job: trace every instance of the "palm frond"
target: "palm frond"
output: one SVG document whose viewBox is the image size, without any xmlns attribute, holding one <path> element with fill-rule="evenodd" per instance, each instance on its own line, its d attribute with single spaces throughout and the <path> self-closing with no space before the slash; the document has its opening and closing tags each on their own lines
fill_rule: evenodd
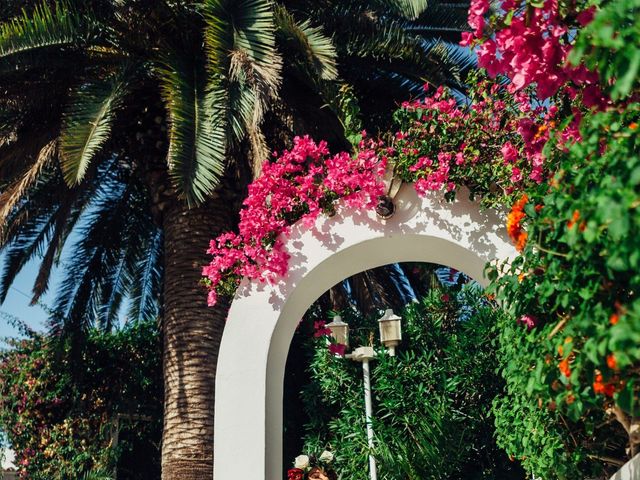
<svg viewBox="0 0 640 480">
<path fill-rule="evenodd" d="M 273 3 L 269 0 L 204 0 L 201 5 L 206 24 L 205 33 L 205 41 L 212 71 L 223 76 L 227 74 L 228 56 L 232 50 L 241 50 L 265 72 L 265 80 L 275 85 L 279 82 L 279 72 L 277 65 L 273 65 L 273 59 L 276 54 L 275 35 L 275 28 L 273 20 Z"/>
<path fill-rule="evenodd" d="M 163 272 L 162 263 L 163 241 L 162 230 L 156 229 L 144 246 L 144 255 L 138 260 L 133 273 L 134 277 L 131 283 L 130 289 L 128 293 L 130 301 L 127 316 L 130 321 L 142 321 L 152 319 L 157 317 L 159 313 L 160 298 Z"/>
<path fill-rule="evenodd" d="M 432 31 L 455 31 L 460 32 L 469 30 L 468 17 L 469 2 L 460 4 L 449 4 L 433 3 L 420 15 L 416 21 L 412 22 L 408 29 L 411 33 L 422 33 L 426 35 L 432 35 Z M 458 37 L 456 41 L 461 40 Z"/>
<path fill-rule="evenodd" d="M 209 67 L 215 76 L 213 88 L 227 91 L 225 95 L 217 95 L 217 97 L 226 99 L 228 103 L 224 111 L 232 133 L 231 141 L 238 142 L 247 136 L 250 138 L 255 166 L 265 160 L 268 153 L 262 134 L 259 128 L 269 103 L 277 94 L 281 81 L 282 59 L 276 48 L 273 3 L 269 0 L 244 0 L 240 1 L 220 0 L 206 0 L 201 6 L 206 21 L 205 36 L 206 48 L 209 59 Z"/>
<path fill-rule="evenodd" d="M 84 83 L 72 97 L 63 119 L 63 127 L 60 135 L 61 141 L 61 164 L 65 180 L 70 186 L 80 183 L 83 179 L 91 162 L 95 156 L 109 139 L 116 114 L 128 93 L 132 79 L 129 73 L 129 69 L 125 69 L 108 79 Z"/>
<path fill-rule="evenodd" d="M 160 269 L 161 258 L 153 250 L 158 248 L 154 243 L 157 239 L 158 228 L 154 225 L 148 209 L 148 199 L 141 185 L 135 182 L 128 186 L 129 192 L 126 197 L 126 203 L 125 207 L 129 212 L 127 220 L 120 232 L 120 248 L 110 248 L 105 251 L 105 259 L 109 259 L 105 274 L 100 283 L 100 293 L 97 323 L 104 329 L 109 330 L 118 321 L 120 309 L 125 298 L 131 298 L 133 291 L 137 289 L 134 285 L 137 281 L 147 283 L 146 287 L 154 289 L 143 293 L 148 296 L 145 300 L 144 308 L 147 312 L 154 309 L 157 311 L 156 295 L 160 289 L 160 283 L 156 281 L 155 271 Z M 156 262 L 151 266 L 143 265 L 149 261 Z M 152 278 L 144 278 L 145 274 Z M 117 244 L 109 247 L 117 247 Z"/>
<path fill-rule="evenodd" d="M 20 228 L 15 241 L 8 244 L 5 250 L 5 263 L 0 282 L 0 303 L 3 303 L 6 298 L 9 289 L 16 277 L 27 263 L 41 253 L 57 223 L 59 218 L 65 215 L 67 209 L 59 204 L 43 215 L 37 216 L 32 219 Z"/>
<path fill-rule="evenodd" d="M 297 22 L 293 16 L 284 7 L 276 6 L 274 13 L 274 18 L 277 29 L 277 33 L 287 42 L 295 44 L 295 49 L 301 52 L 308 64 L 312 66 L 320 79 L 327 80 L 332 80 L 336 79 L 338 75 L 337 66 L 337 53 L 331 38 L 325 35 L 321 27 L 315 27 L 307 20 L 303 22 Z"/>
<path fill-rule="evenodd" d="M 120 284 L 122 271 L 120 266 L 129 248 L 136 248 L 136 240 L 128 233 L 137 226 L 135 219 L 141 205 L 132 201 L 135 194 L 135 185 L 124 183 L 117 171 L 105 171 L 90 209 L 86 210 L 79 220 L 82 227 L 78 229 L 79 238 L 70 250 L 54 304 L 54 310 L 61 312 L 59 318 L 50 319 L 53 330 L 76 331 L 97 325 L 107 329 L 111 328 L 113 316 L 105 315 L 105 299 L 117 303 L 121 300 L 121 292 L 126 289 L 126 285 Z"/>
<path fill-rule="evenodd" d="M 10 213 L 34 183 L 39 177 L 43 170 L 57 155 L 57 143 L 54 139 L 42 147 L 35 161 L 19 179 L 2 191 L 0 195 L 0 245 L 4 244 L 7 223 L 7 219 Z"/>
<path fill-rule="evenodd" d="M 184 56 L 173 55 L 167 57 L 157 71 L 160 77 L 163 98 L 168 111 L 169 131 L 169 147 L 167 159 L 172 180 L 189 204 L 201 203 L 218 185 L 225 168 L 226 140 L 226 105 L 225 92 L 220 87 L 207 85 L 205 72 L 200 70 Z"/>
<path fill-rule="evenodd" d="M 42 48 L 57 46 L 64 47 L 79 46 L 86 42 L 97 33 L 96 25 L 86 19 L 63 2 L 56 3 L 52 8 L 47 2 L 43 2 L 30 13 L 24 8 L 22 15 L 10 21 L 0 25 L 0 58 Z"/>
<path fill-rule="evenodd" d="M 386 2 L 390 7 L 394 8 L 406 18 L 412 20 L 417 19 L 429 6 L 429 0 L 387 0 Z"/>
<path fill-rule="evenodd" d="M 80 209 L 74 209 L 74 204 L 78 196 L 76 191 L 72 194 L 66 196 L 63 200 L 60 211 L 56 216 L 56 220 L 53 226 L 48 245 L 44 254 L 40 262 L 40 266 L 32 290 L 33 295 L 30 304 L 34 305 L 38 303 L 41 296 L 47 292 L 50 278 L 54 264 L 60 256 L 63 247 L 80 213 Z"/>
<path fill-rule="evenodd" d="M 277 89 L 279 86 L 279 79 L 275 82 L 268 77 L 272 74 L 264 69 L 262 65 L 251 61 L 251 60 L 244 50 L 233 50 L 230 54 L 230 59 L 229 78 L 232 84 L 236 84 L 241 91 L 245 91 L 244 98 L 246 102 L 252 105 L 246 112 L 251 114 L 245 116 L 244 121 L 247 128 L 257 128 L 261 122 L 269 101 L 277 96 Z M 275 55 L 272 59 L 278 70 L 281 68 L 281 59 L 279 55 Z M 241 139 L 243 135 L 237 135 L 237 140 Z"/>
<path fill-rule="evenodd" d="M 460 66 L 452 62 L 448 54 L 450 45 L 435 39 L 426 39 L 419 35 L 415 35 L 411 33 L 406 22 L 392 20 L 380 19 L 373 21 L 366 19 L 361 19 L 359 28 L 355 28 L 349 39 L 348 52 L 349 57 L 355 60 L 355 64 L 374 61 L 381 71 L 386 71 L 394 75 L 399 75 L 403 76 L 419 85 L 427 82 L 434 85 L 453 84 L 461 85 L 462 81 Z"/>
</svg>

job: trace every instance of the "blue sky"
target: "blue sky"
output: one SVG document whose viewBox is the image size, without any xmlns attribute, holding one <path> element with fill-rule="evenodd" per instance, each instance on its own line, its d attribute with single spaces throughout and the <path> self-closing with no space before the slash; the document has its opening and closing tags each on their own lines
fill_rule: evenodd
<svg viewBox="0 0 640 480">
<path fill-rule="evenodd" d="M 35 329 L 40 330 L 44 329 L 47 315 L 44 309 L 40 306 L 30 306 L 30 293 L 37 274 L 38 262 L 32 261 L 27 264 L 18 276 L 9 291 L 6 300 L 0 307 L 0 338 L 19 335 L 18 333 L 9 323 L 7 317 L 10 316 L 19 318 Z M 54 274 L 50 286 L 50 290 L 41 300 L 44 305 L 52 305 L 54 296 L 52 286 L 54 287 L 57 279 Z M 4 254 L 0 254 L 0 266 L 4 267 Z"/>
</svg>

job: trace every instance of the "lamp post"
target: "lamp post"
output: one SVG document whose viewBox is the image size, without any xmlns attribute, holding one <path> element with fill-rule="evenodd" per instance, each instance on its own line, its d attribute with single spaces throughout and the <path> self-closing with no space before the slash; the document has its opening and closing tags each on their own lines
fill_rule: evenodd
<svg viewBox="0 0 640 480">
<path fill-rule="evenodd" d="M 376 353 L 373 347 L 360 346 L 344 357 L 362 363 L 365 407 L 365 418 L 369 451 L 369 471 L 371 480 L 377 480 L 377 466 L 375 457 L 372 452 L 374 447 L 374 433 L 372 425 L 372 401 L 370 375 L 370 361 L 376 357 Z M 384 314 L 378 321 L 381 342 L 387 347 L 390 356 L 395 356 L 395 349 L 399 344 L 402 338 L 401 329 L 401 317 L 395 315 L 391 309 L 387 309 Z M 331 323 L 325 326 L 331 330 L 331 335 L 335 342 L 348 347 L 349 337 L 349 327 L 337 314 Z"/>
</svg>

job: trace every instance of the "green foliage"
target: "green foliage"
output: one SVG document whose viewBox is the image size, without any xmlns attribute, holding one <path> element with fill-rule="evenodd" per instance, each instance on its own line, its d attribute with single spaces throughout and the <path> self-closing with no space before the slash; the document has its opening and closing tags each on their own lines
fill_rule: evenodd
<svg viewBox="0 0 640 480">
<path fill-rule="evenodd" d="M 474 288 L 458 294 L 453 291 L 434 289 L 420 303 L 409 305 L 403 313 L 403 341 L 395 358 L 382 353 L 372 364 L 372 383 L 374 411 L 375 451 L 380 479 L 463 479 L 523 478 L 523 473 L 496 446 L 493 439 L 491 401 L 502 388 L 502 381 L 494 374 L 495 355 L 492 349 L 492 338 L 497 314 Z M 302 393 L 309 418 L 304 452 L 320 452 L 329 445 L 336 455 L 336 470 L 343 479 L 368 479 L 368 454 L 360 364 L 332 356 L 321 340 L 317 341 L 309 370 L 310 382 Z M 376 318 L 364 318 L 351 310 L 342 315 L 351 326 L 351 345 L 367 345 L 377 333 Z"/>
<path fill-rule="evenodd" d="M 16 464 L 25 477 L 35 480 L 61 480 L 83 477 L 97 479 L 111 478 L 114 471 L 118 470 L 118 478 L 153 479 L 159 475 L 159 440 L 162 422 L 162 391 L 159 335 L 155 322 L 145 322 L 108 334 L 94 331 L 82 346 L 74 346 L 70 340 L 61 341 L 58 337 L 33 335 L 30 339 L 18 343 L 0 356 L 0 430 L 6 433 L 9 443 L 16 453 Z M 119 441 L 115 444 L 116 433 Z"/>
<path fill-rule="evenodd" d="M 525 327 L 505 326 L 501 334 L 504 361 L 503 370 L 511 396 L 500 409 L 506 413 L 517 392 L 526 392 L 528 406 L 520 411 L 531 411 L 530 422 L 536 416 L 553 417 L 557 429 L 566 430 L 563 460 L 551 464 L 551 455 L 560 445 L 537 444 L 539 459 L 530 459 L 530 470 L 545 478 L 572 478 L 572 468 L 586 475 L 601 468 L 616 469 L 608 464 L 583 466 L 578 462 L 587 455 L 623 461 L 628 458 L 625 447 L 630 444 L 633 453 L 639 441 L 624 430 L 634 424 L 640 413 L 638 371 L 640 364 L 640 252 L 637 245 L 640 234 L 640 160 L 638 138 L 639 104 L 630 104 L 619 109 L 590 114 L 582 121 L 581 140 L 565 150 L 549 148 L 559 167 L 551 187 L 545 186 L 532 193 L 525 208 L 528 239 L 525 251 L 508 266 L 503 266 L 504 275 L 496 280 L 495 290 L 514 320 L 528 314 L 536 318 L 536 326 L 527 334 Z M 522 424 L 518 432 L 502 429 L 501 441 L 505 446 L 523 442 L 536 443 L 534 435 L 526 435 L 527 427 Z M 514 447 L 510 452 L 522 454 L 529 447 L 522 443 L 523 450 Z M 558 413 L 534 413 L 537 402 L 539 408 Z M 495 279 L 499 271 L 493 270 L 489 274 Z"/>
<path fill-rule="evenodd" d="M 111 78 L 101 79 L 96 82 L 88 82 L 81 86 L 76 93 L 65 115 L 61 135 L 61 146 L 62 156 L 61 167 L 67 184 L 72 186 L 82 181 L 93 158 L 99 153 L 105 142 L 109 139 L 117 111 L 121 106 L 128 92 L 128 85 L 127 70 L 116 74 Z"/>
<path fill-rule="evenodd" d="M 181 185 L 187 202 L 203 202 L 218 183 L 223 175 L 226 163 L 226 133 L 223 128 L 223 106 L 217 101 L 222 95 L 218 88 L 208 83 L 205 70 L 175 53 L 167 55 L 162 67 L 158 69 L 164 100 L 168 111 L 169 137 L 169 146 L 167 157 L 169 172 L 174 182 Z"/>
<path fill-rule="evenodd" d="M 599 74 L 602 85 L 609 90 L 612 100 L 618 100 L 625 97 L 640 86 L 640 44 L 637 40 L 640 36 L 640 0 L 617 0 L 602 2 L 601 8 L 596 14 L 594 20 L 579 32 L 575 45 L 569 57 L 571 62 L 577 66 L 581 61 L 591 70 Z"/>
<path fill-rule="evenodd" d="M 294 49 L 302 54 L 304 61 L 315 73 L 318 78 L 324 80 L 333 80 L 337 78 L 337 52 L 331 39 L 324 34 L 322 28 L 313 26 L 309 20 L 300 23 L 283 7 L 276 5 L 274 9 L 274 20 L 277 28 L 276 33 L 284 42 L 296 44 Z"/>
<path fill-rule="evenodd" d="M 60 47 L 79 46 L 82 40 L 92 37 L 97 30 L 94 26 L 84 21 L 78 13 L 71 9 L 64 3 L 57 3 L 52 8 L 47 2 L 43 2 L 31 11 L 23 10 L 22 15 L 0 26 L 0 57 L 5 57 L 41 48 L 52 47 Z"/>
</svg>

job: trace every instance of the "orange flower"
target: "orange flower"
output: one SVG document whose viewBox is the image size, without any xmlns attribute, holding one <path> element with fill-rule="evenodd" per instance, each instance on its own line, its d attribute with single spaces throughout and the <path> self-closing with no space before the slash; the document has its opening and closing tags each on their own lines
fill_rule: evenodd
<svg viewBox="0 0 640 480">
<path fill-rule="evenodd" d="M 569 358 L 565 358 L 559 363 L 558 367 L 561 373 L 567 378 L 569 378 L 571 374 L 570 366 L 569 365 Z"/>
<path fill-rule="evenodd" d="M 600 394 L 604 393 L 603 375 L 602 377 L 602 375 L 598 373 L 595 377 L 593 384 L 593 389 L 596 394 Z"/>
<path fill-rule="evenodd" d="M 603 377 L 601 373 L 597 373 L 594 380 L 593 385 L 594 392 L 597 394 L 603 394 L 609 397 L 613 397 L 616 389 L 615 385 L 612 383 L 603 383 Z"/>
<path fill-rule="evenodd" d="M 612 313 L 609 319 L 611 325 L 615 325 L 617 324 L 619 320 L 619 316 L 618 313 L 614 312 L 615 313 Z"/>
<path fill-rule="evenodd" d="M 617 362 L 615 357 L 614 354 L 609 354 L 606 359 L 607 366 L 611 369 L 614 370 L 618 369 L 617 368 Z"/>
<path fill-rule="evenodd" d="M 516 243 L 515 244 L 516 250 L 519 252 L 523 251 L 527 241 L 528 237 L 528 233 L 526 232 L 521 232 L 517 239 Z"/>
<path fill-rule="evenodd" d="M 571 229 L 575 223 L 579 220 L 580 216 L 580 213 L 578 209 L 574 210 L 571 220 L 570 219 L 567 223 L 567 228 Z"/>
<path fill-rule="evenodd" d="M 575 396 L 573 394 L 569 394 L 566 399 L 566 403 L 569 404 L 570 404 L 574 403 L 575 399 Z"/>
<path fill-rule="evenodd" d="M 526 193 L 515 203 L 507 217 L 506 226 L 508 234 L 518 251 L 522 251 L 526 243 L 528 235 L 527 232 L 523 231 L 521 222 L 525 217 L 526 215 L 523 210 L 528 200 Z"/>
<path fill-rule="evenodd" d="M 629 124 L 629 128 L 632 130 L 636 130 L 638 128 L 638 124 L 639 123 L 633 122 Z"/>
<path fill-rule="evenodd" d="M 525 273 L 520 273 L 518 276 L 518 282 L 522 282 L 525 279 L 526 275 Z"/>
</svg>

